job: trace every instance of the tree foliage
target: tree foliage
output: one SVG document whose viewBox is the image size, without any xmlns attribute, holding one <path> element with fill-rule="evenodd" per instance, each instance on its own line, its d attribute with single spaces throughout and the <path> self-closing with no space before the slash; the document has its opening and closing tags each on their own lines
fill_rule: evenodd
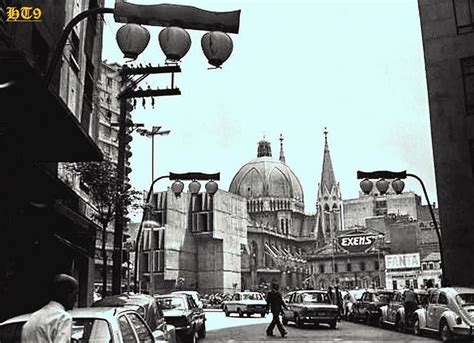
<svg viewBox="0 0 474 343">
<path fill-rule="evenodd" d="M 118 199 L 126 207 L 134 209 L 138 206 L 139 192 L 127 187 L 127 184 L 123 187 L 119 187 L 118 180 L 117 166 L 109 160 L 105 160 L 101 162 L 81 162 L 69 164 L 67 168 L 74 173 L 80 176 L 81 181 L 88 187 L 88 194 L 92 202 L 96 207 L 97 211 L 94 215 L 96 219 L 104 225 L 107 225 L 113 219 L 117 209 Z"/>
</svg>

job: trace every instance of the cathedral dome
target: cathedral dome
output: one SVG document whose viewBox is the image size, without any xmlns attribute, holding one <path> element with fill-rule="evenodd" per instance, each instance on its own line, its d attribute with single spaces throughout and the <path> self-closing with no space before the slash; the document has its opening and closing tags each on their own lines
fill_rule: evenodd
<svg viewBox="0 0 474 343">
<path fill-rule="evenodd" d="M 264 140 L 259 142 L 257 158 L 252 160 L 240 168 L 234 177 L 229 188 L 229 192 L 240 195 L 248 199 L 264 197 L 294 199 L 304 202 L 303 189 L 297 177 L 289 167 L 284 163 L 285 159 L 282 153 L 280 155 L 280 160 L 272 159 L 270 143 Z"/>
</svg>

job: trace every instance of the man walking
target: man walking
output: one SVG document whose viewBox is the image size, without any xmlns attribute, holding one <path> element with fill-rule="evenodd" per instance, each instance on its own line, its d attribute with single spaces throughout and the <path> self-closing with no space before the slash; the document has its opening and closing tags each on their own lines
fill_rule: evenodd
<svg viewBox="0 0 474 343">
<path fill-rule="evenodd" d="M 51 290 L 51 301 L 40 309 L 32 314 L 30 318 L 25 324 L 22 329 L 21 342 L 36 342 L 61 343 L 65 342 L 69 343 L 71 341 L 72 321 L 72 316 L 66 311 L 72 309 L 77 299 L 78 291 L 78 283 L 75 278 L 65 274 L 59 274 L 54 277 Z"/>
<path fill-rule="evenodd" d="M 282 298 L 282 297 L 279 291 L 279 287 L 277 283 L 273 283 L 272 290 L 268 293 L 267 298 L 267 312 L 270 308 L 273 317 L 271 322 L 266 331 L 267 336 L 274 336 L 273 331 L 275 324 L 283 337 L 287 336 L 287 332 L 280 321 L 280 315 L 282 312 L 282 308 L 288 309 Z"/>
<path fill-rule="evenodd" d="M 411 326 L 411 316 L 416 310 L 418 306 L 418 298 L 416 293 L 414 292 L 413 287 L 410 287 L 409 289 L 404 292 L 404 303 L 405 319 L 405 323 L 407 326 Z"/>
</svg>

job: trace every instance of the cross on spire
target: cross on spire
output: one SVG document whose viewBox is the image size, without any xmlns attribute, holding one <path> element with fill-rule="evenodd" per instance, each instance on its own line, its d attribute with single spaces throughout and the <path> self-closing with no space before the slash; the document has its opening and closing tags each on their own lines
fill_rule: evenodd
<svg viewBox="0 0 474 343">
<path fill-rule="evenodd" d="M 284 139 L 282 134 L 280 134 L 280 139 L 279 137 L 280 143 L 280 155 L 279 160 L 283 163 L 287 162 L 285 160 L 285 159 L 283 147 L 283 141 Z"/>
</svg>

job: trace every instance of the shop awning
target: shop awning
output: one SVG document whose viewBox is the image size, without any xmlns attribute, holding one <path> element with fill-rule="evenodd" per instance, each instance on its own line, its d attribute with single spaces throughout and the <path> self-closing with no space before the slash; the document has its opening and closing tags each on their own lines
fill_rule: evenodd
<svg viewBox="0 0 474 343">
<path fill-rule="evenodd" d="M 278 256 L 275 252 L 270 246 L 268 243 L 265 243 L 265 252 L 267 253 L 274 258 L 278 258 Z"/>
<path fill-rule="evenodd" d="M 39 162 L 59 162 L 98 161 L 102 159 L 101 151 L 75 116 L 60 97 L 45 86 L 42 77 L 37 70 L 33 68 L 22 53 L 17 51 L 0 51 L 0 153 L 14 156 L 18 159 Z"/>
</svg>

